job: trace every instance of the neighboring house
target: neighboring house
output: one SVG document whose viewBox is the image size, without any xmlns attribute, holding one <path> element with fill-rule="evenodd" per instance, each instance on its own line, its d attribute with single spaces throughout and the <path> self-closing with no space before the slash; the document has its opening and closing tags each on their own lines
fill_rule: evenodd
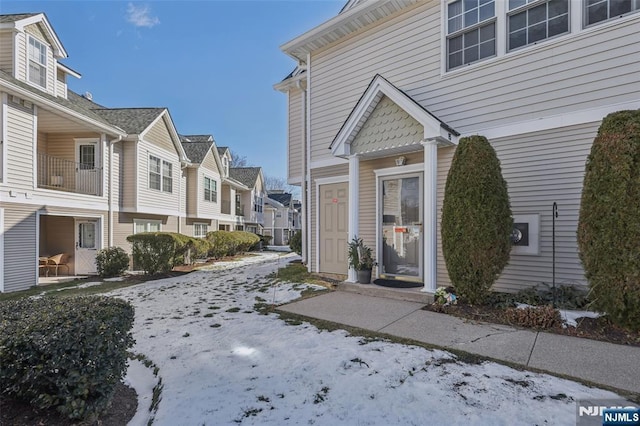
<svg viewBox="0 0 640 426">
<path fill-rule="evenodd" d="M 272 245 L 288 245 L 291 237 L 299 227 L 299 212 L 295 206 L 295 200 L 292 199 L 292 194 L 281 191 L 268 191 L 268 196 L 265 200 L 264 223 L 264 234 L 273 237 Z"/>
<path fill-rule="evenodd" d="M 218 221 L 227 219 L 227 215 L 223 215 L 221 210 L 222 200 L 221 188 L 224 171 L 215 143 L 211 135 L 189 135 L 181 137 L 184 150 L 191 163 L 186 169 L 187 181 L 187 209 L 186 222 L 181 233 L 197 237 L 204 237 L 208 232 L 218 230 Z"/>
<path fill-rule="evenodd" d="M 264 221 L 263 210 L 265 197 L 266 197 L 264 176 L 261 167 L 230 167 L 229 172 L 229 179 L 240 183 L 249 190 L 235 192 L 235 200 L 236 214 L 243 219 L 236 225 L 236 230 L 243 230 L 259 234 L 263 233 Z"/>
<path fill-rule="evenodd" d="M 27 288 L 37 283 L 39 257 L 65 253 L 72 255 L 69 267 L 72 274 L 95 273 L 95 250 L 112 243 L 114 211 L 117 201 L 112 195 L 114 169 L 113 150 L 127 132 L 86 107 L 81 97 L 67 90 L 67 78 L 81 76 L 59 62 L 68 56 L 45 14 L 23 14 L 19 15 L 0 15 L 0 292 L 7 292 Z"/>
<path fill-rule="evenodd" d="M 450 283 L 441 249 L 439 227 L 444 188 L 453 153 L 460 137 L 477 134 L 486 136 L 497 152 L 508 187 L 515 222 L 528 236 L 512 248 L 510 262 L 497 281 L 496 289 L 512 291 L 552 281 L 552 205 L 557 201 L 559 214 L 555 222 L 556 282 L 584 285 L 586 281 L 578 256 L 576 233 L 585 162 L 602 117 L 614 111 L 640 108 L 640 12 L 639 2 L 546 0 L 469 2 L 461 0 L 405 0 L 350 1 L 337 16 L 281 46 L 283 51 L 298 62 L 295 70 L 274 88 L 288 94 L 288 183 L 302 186 L 304 219 L 303 256 L 310 271 L 347 275 L 346 245 L 356 234 L 373 248 L 379 264 L 374 271 L 377 276 L 421 282 L 429 293 Z"/>
<path fill-rule="evenodd" d="M 21 290 L 37 285 L 41 259 L 61 253 L 71 255 L 68 265 L 70 275 L 96 274 L 95 257 L 98 249 L 115 246 L 131 249 L 125 237 L 140 232 L 167 231 L 199 236 L 216 229 L 246 229 L 257 233 L 262 230 L 262 218 L 264 178 L 259 168 L 238 172 L 239 181 L 230 175 L 231 154 L 228 149 L 218 150 L 210 134 L 180 137 L 167 108 L 108 108 L 93 101 L 91 94 L 78 95 L 67 88 L 67 78 L 80 78 L 80 74 L 60 62 L 68 56 L 45 14 L 31 14 L 0 15 L 0 293 Z M 237 211 L 225 210 L 224 200 L 237 200 Z"/>
</svg>

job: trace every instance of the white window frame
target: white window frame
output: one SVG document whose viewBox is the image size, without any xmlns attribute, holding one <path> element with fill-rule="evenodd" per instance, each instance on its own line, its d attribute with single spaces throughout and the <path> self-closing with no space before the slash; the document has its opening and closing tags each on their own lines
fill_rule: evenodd
<svg viewBox="0 0 640 426">
<path fill-rule="evenodd" d="M 29 34 L 27 42 L 27 81 L 31 84 L 43 89 L 47 89 L 47 67 L 48 47 L 45 43 L 30 35 Z M 40 76 L 42 81 L 33 81 L 32 76 L 31 67 L 32 63 L 41 70 Z M 38 55 L 32 55 L 33 49 L 37 49 Z M 39 61 L 44 53 L 44 62 Z"/>
<path fill-rule="evenodd" d="M 144 219 L 134 219 L 133 228 L 133 234 L 148 232 L 162 232 L 162 220 Z M 157 225 L 158 230 L 150 230 L 150 225 Z M 144 227 L 144 231 L 138 231 L 138 226 L 141 225 Z"/>
<path fill-rule="evenodd" d="M 217 203 L 217 197 L 218 193 L 217 188 L 217 180 L 208 176 L 203 176 L 203 196 L 204 200 L 210 202 Z M 207 182 L 209 182 L 209 188 L 207 188 Z"/>
<path fill-rule="evenodd" d="M 262 213 L 263 211 L 263 203 L 264 205 L 263 197 L 259 194 L 255 194 L 254 197 L 254 211 L 258 213 Z"/>
<path fill-rule="evenodd" d="M 165 160 L 158 156 L 149 153 L 148 166 L 148 188 L 153 190 L 170 193 L 173 193 L 173 164 L 169 161 Z M 159 176 L 159 187 L 157 188 L 152 186 L 151 174 Z M 159 172 L 152 171 L 152 164 L 157 162 L 159 166 Z M 165 166 L 168 166 L 169 173 L 165 170 Z M 168 183 L 164 182 L 169 179 Z"/>
<path fill-rule="evenodd" d="M 493 16 L 480 21 L 478 16 L 478 22 L 464 26 L 464 19 L 465 12 L 464 7 L 464 0 L 447 0 L 443 5 L 443 25 L 445 37 L 444 38 L 444 69 L 446 72 L 458 70 L 470 65 L 498 56 L 498 41 L 500 32 L 498 28 L 499 22 L 498 18 L 499 10 L 498 4 L 502 0 L 478 0 L 487 2 L 483 5 L 479 4 L 478 13 L 479 14 L 481 6 L 485 6 L 489 3 L 493 3 Z M 463 57 L 462 64 L 451 68 L 449 64 L 450 55 L 449 54 L 449 42 L 450 40 L 461 36 L 464 43 L 464 35 L 473 31 L 477 31 L 489 25 L 494 25 L 494 54 L 483 58 L 478 57 L 475 61 L 466 63 L 464 61 L 464 44 L 461 50 Z M 449 32 L 449 6 L 459 1 L 461 2 L 463 9 L 459 16 L 463 21 L 459 29 Z M 480 45 L 480 40 L 478 40 L 478 50 Z"/>
<path fill-rule="evenodd" d="M 199 238 L 205 238 L 208 232 L 209 224 L 205 223 L 198 222 L 194 222 L 193 227 L 194 225 L 194 237 Z M 202 228 L 204 228 L 204 233 L 200 232 L 199 234 L 198 230 L 202 231 Z"/>
<path fill-rule="evenodd" d="M 509 10 L 509 1 L 505 0 L 507 4 L 507 14 L 505 23 L 506 27 L 506 53 L 508 53 L 543 43 L 549 40 L 569 34 L 572 30 L 571 19 L 572 12 L 571 5 L 571 0 L 565 0 L 567 4 L 567 11 L 566 15 L 567 19 L 567 30 L 561 33 L 550 36 L 548 36 L 549 24 L 550 21 L 548 16 L 549 4 L 552 0 L 526 0 L 526 4 L 516 7 L 513 9 Z M 511 17 L 520 14 L 525 13 L 525 19 L 529 19 L 529 10 L 540 6 L 542 5 L 546 5 L 546 19 L 539 23 L 546 22 L 546 37 L 533 42 L 526 41 L 523 45 L 512 48 L 510 46 L 510 21 Z M 527 23 L 524 28 L 526 37 L 528 37 L 528 29 L 532 26 Z"/>
<path fill-rule="evenodd" d="M 632 7 L 631 11 L 625 13 L 620 15 L 615 15 L 611 16 L 610 13 L 611 0 L 601 0 L 595 4 L 603 3 L 607 3 L 607 18 L 590 24 L 587 22 L 589 5 L 589 0 L 583 0 L 582 10 L 583 18 L 583 28 L 590 28 L 604 23 L 613 20 L 636 13 L 640 12 L 640 0 L 628 0 Z"/>
</svg>

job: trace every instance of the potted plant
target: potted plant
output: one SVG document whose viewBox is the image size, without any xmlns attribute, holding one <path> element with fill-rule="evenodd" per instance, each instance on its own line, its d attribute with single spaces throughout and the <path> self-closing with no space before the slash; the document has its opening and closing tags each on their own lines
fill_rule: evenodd
<svg viewBox="0 0 640 426">
<path fill-rule="evenodd" d="M 348 243 L 348 258 L 349 266 L 357 271 L 357 279 L 358 283 L 367 284 L 371 282 L 372 269 L 377 264 L 373 258 L 371 248 L 365 245 L 362 239 L 355 236 L 352 241 Z"/>
</svg>

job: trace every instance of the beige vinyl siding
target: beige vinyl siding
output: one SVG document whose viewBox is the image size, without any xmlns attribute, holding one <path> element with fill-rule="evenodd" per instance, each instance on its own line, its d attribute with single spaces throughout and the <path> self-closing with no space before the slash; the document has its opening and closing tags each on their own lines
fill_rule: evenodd
<svg viewBox="0 0 640 426">
<path fill-rule="evenodd" d="M 46 81 L 46 86 L 45 90 L 50 94 L 55 95 L 55 90 L 56 68 L 55 61 L 51 44 L 40 27 L 41 24 L 34 24 L 25 27 L 25 32 L 38 40 L 47 46 Z M 25 39 L 25 51 L 28 52 L 28 35 Z M 28 66 L 28 57 L 25 55 L 25 71 Z"/>
<path fill-rule="evenodd" d="M 122 149 L 121 162 L 120 161 L 121 167 L 122 177 L 119 188 L 119 203 L 122 208 L 136 208 L 137 187 L 138 183 L 137 172 L 137 161 L 144 161 L 138 158 L 136 142 L 126 141 L 121 144 Z M 143 180 L 146 184 L 147 179 Z"/>
<path fill-rule="evenodd" d="M 4 217 L 4 265 L 4 291 L 9 292 L 27 289 L 37 284 L 37 246 L 36 241 L 37 229 L 36 212 L 33 206 L 20 206 L 12 204 L 5 204 Z"/>
<path fill-rule="evenodd" d="M 0 70 L 4 71 L 9 74 L 13 76 L 13 64 L 14 60 L 13 55 L 14 50 L 13 43 L 13 31 L 0 31 Z"/>
<path fill-rule="evenodd" d="M 144 140 L 138 143 L 138 160 L 137 164 L 138 190 L 138 202 L 137 209 L 142 211 L 146 208 L 151 208 L 167 210 L 169 212 L 177 212 L 180 206 L 181 170 L 178 156 L 175 152 L 171 153 L 158 150 L 155 144 L 153 144 Z M 172 164 L 172 187 L 170 192 L 156 190 L 149 187 L 149 156 L 154 156 Z"/>
<path fill-rule="evenodd" d="M 636 100 L 640 95 L 637 73 L 640 44 L 636 42 L 640 15 L 635 15 L 628 20 L 583 31 L 562 37 L 441 75 L 441 24 L 439 2 L 429 2 L 396 17 L 311 56 L 311 108 L 312 162 L 330 158 L 328 147 L 339 129 L 375 74 L 379 73 L 453 128 L 464 134 L 470 134 L 482 129 L 531 120 L 531 117 L 548 116 Z"/>
<path fill-rule="evenodd" d="M 171 152 L 176 150 L 174 145 L 166 123 L 164 119 L 165 118 L 161 118 L 145 133 L 144 140 L 149 142 L 163 149 Z"/>
<path fill-rule="evenodd" d="M 288 180 L 297 182 L 302 179 L 303 171 L 303 153 L 305 149 L 305 141 L 303 133 L 304 129 L 304 111 L 302 103 L 304 98 L 304 92 L 293 88 L 288 94 L 289 110 L 288 135 Z"/>
<path fill-rule="evenodd" d="M 113 235 L 114 241 L 114 245 L 121 247 L 130 253 L 131 246 L 129 242 L 127 242 L 126 237 L 130 235 L 134 234 L 134 220 L 140 220 L 161 221 L 161 232 L 178 232 L 178 217 L 137 213 L 129 213 L 119 212 L 114 217 L 114 230 Z"/>
<path fill-rule="evenodd" d="M 198 191 L 199 184 L 198 179 L 200 174 L 197 168 L 186 168 L 187 184 L 186 200 L 187 204 L 186 211 L 187 215 L 197 215 L 198 208 L 199 190 Z"/>
<path fill-rule="evenodd" d="M 7 182 L 13 187 L 32 190 L 34 185 L 33 178 L 33 170 L 34 118 L 32 110 L 17 105 L 10 101 L 8 102 L 7 121 Z"/>
<path fill-rule="evenodd" d="M 309 222 L 310 220 L 311 244 L 310 263 L 311 271 L 317 271 L 318 266 L 316 261 L 317 249 L 317 240 L 316 236 L 317 222 L 317 188 L 316 179 L 340 176 L 348 176 L 348 164 L 338 166 L 312 169 L 311 172 L 311 184 L 309 189 L 311 201 Z"/>
</svg>

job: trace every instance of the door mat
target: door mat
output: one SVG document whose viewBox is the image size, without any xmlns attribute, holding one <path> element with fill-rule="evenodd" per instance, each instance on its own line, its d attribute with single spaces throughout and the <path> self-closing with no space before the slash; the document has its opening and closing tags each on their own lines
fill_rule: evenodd
<svg viewBox="0 0 640 426">
<path fill-rule="evenodd" d="M 395 288 L 410 288 L 423 287 L 425 284 L 418 282 L 412 282 L 400 280 L 377 279 L 373 281 L 373 283 L 380 286 Z"/>
</svg>

